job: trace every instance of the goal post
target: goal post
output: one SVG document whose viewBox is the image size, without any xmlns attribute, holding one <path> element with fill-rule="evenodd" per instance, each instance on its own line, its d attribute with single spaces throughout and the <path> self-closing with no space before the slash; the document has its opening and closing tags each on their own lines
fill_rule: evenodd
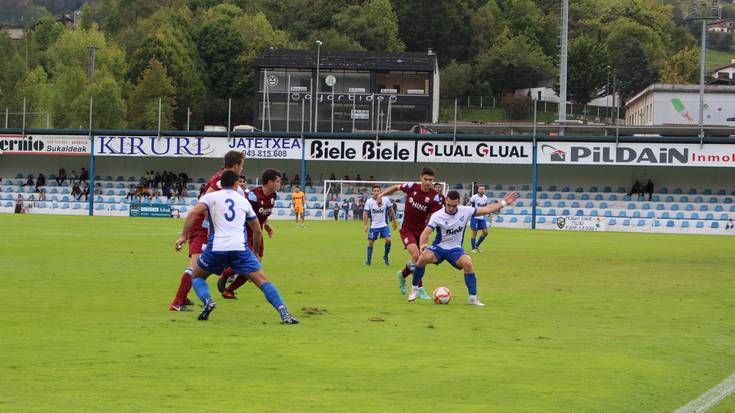
<svg viewBox="0 0 735 413">
<path fill-rule="evenodd" d="M 353 180 L 324 180 L 323 184 L 322 215 L 322 220 L 327 219 L 330 210 L 334 209 L 330 203 L 334 197 L 339 204 L 346 198 L 349 200 L 351 206 L 353 201 L 360 201 L 365 200 L 371 196 L 371 189 L 373 185 L 379 185 L 383 190 L 390 186 L 403 184 L 410 181 L 375 181 Z M 442 194 L 446 195 L 449 185 L 445 182 L 434 182 L 442 185 Z M 401 193 L 400 198 L 404 195 Z M 339 211 L 342 211 L 341 206 Z"/>
</svg>

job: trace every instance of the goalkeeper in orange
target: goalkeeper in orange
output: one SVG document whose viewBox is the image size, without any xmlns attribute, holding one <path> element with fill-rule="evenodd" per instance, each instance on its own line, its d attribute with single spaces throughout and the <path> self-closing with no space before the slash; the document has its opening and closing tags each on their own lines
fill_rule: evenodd
<svg viewBox="0 0 735 413">
<path fill-rule="evenodd" d="M 292 202 L 292 208 L 295 214 L 296 218 L 296 225 L 299 226 L 299 216 L 301 219 L 301 227 L 305 227 L 304 219 L 305 205 L 305 194 L 301 190 L 301 186 L 296 186 L 294 191 L 291 196 Z"/>
</svg>

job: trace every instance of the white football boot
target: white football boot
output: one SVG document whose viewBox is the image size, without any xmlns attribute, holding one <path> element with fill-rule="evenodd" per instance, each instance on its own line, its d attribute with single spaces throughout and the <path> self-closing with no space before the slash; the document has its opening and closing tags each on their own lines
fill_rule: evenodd
<svg viewBox="0 0 735 413">
<path fill-rule="evenodd" d="M 470 295 L 468 300 L 468 304 L 471 305 L 480 306 L 482 307 L 486 305 L 481 302 L 480 302 L 477 296 L 478 295 Z"/>
<path fill-rule="evenodd" d="M 419 292 L 419 288 L 416 286 L 412 286 L 408 297 L 408 301 L 409 303 L 414 301 L 418 298 Z"/>
</svg>

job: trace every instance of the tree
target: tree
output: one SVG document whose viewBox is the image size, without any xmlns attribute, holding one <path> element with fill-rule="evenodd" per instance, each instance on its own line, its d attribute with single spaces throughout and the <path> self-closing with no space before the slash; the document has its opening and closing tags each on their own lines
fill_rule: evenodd
<svg viewBox="0 0 735 413">
<path fill-rule="evenodd" d="M 512 35 L 522 35 L 529 39 L 540 46 L 546 55 L 551 56 L 558 54 L 559 31 L 558 22 L 558 17 L 551 15 L 547 15 L 535 4 L 533 0 L 507 0 L 502 2 L 503 17 Z"/>
<path fill-rule="evenodd" d="M 529 96 L 521 95 L 508 94 L 503 97 L 501 105 L 508 116 L 514 120 L 527 119 L 533 103 L 533 101 Z"/>
<path fill-rule="evenodd" d="M 732 49 L 733 40 L 733 36 L 731 33 L 717 32 L 707 32 L 707 42 L 711 49 L 723 52 L 730 52 Z"/>
<path fill-rule="evenodd" d="M 8 107 L 12 110 L 20 109 L 22 104 L 22 97 L 18 91 L 17 84 L 24 78 L 26 70 L 26 64 L 10 38 L 5 32 L 0 32 L 0 54 L 3 58 L 0 61 L 0 106 L 3 110 Z"/>
<path fill-rule="evenodd" d="M 625 60 L 625 56 L 630 56 L 633 45 L 642 50 L 645 55 L 645 60 L 647 65 L 645 72 L 650 72 L 657 73 L 663 63 L 665 50 L 660 37 L 654 30 L 638 23 L 625 18 L 621 18 L 609 24 L 609 32 L 605 44 L 610 57 L 611 65 L 617 70 L 618 74 L 623 72 L 623 66 L 627 67 Z"/>
<path fill-rule="evenodd" d="M 26 98 L 26 112 L 50 112 L 50 87 L 49 89 L 47 74 L 41 66 L 38 66 L 27 73 L 25 77 L 18 85 L 18 93 L 20 98 Z M 27 127 L 46 127 L 46 117 L 35 116 L 33 117 L 28 117 L 26 123 Z"/>
<path fill-rule="evenodd" d="M 206 83 L 210 95 L 224 97 L 233 96 L 232 88 L 235 83 L 241 68 L 237 66 L 237 60 L 239 56 L 246 47 L 238 22 L 244 15 L 241 9 L 229 4 L 221 4 L 206 11 L 199 22 L 196 42 L 199 54 L 207 68 L 207 76 Z"/>
<path fill-rule="evenodd" d="M 311 49 L 316 49 L 316 40 L 319 40 L 323 42 L 323 50 L 338 51 L 363 51 L 366 49 L 356 41 L 348 36 L 339 32 L 335 29 L 329 29 L 312 32 L 306 42 L 306 46 Z"/>
<path fill-rule="evenodd" d="M 659 73 L 661 82 L 675 84 L 683 84 L 688 83 L 693 84 L 698 83 L 699 73 L 699 51 L 692 48 L 685 48 L 667 59 L 664 64 Z"/>
<path fill-rule="evenodd" d="M 87 30 L 91 29 L 93 21 L 92 20 L 92 13 L 91 8 L 88 3 L 85 3 L 81 11 L 81 17 L 80 28 L 83 30 Z"/>
<path fill-rule="evenodd" d="M 152 57 L 148 67 L 142 74 L 137 84 L 130 93 L 128 108 L 128 126 L 132 128 L 149 129 L 156 129 L 158 125 L 158 99 L 161 98 L 161 129 L 174 129 L 174 112 L 176 105 L 176 90 L 171 79 L 168 75 L 164 66 L 156 59 Z"/>
<path fill-rule="evenodd" d="M 472 68 L 470 64 L 466 63 L 459 63 L 453 61 L 441 70 L 441 98 L 450 99 L 468 95 L 471 89 Z"/>
<path fill-rule="evenodd" d="M 604 95 L 608 79 L 608 57 L 604 48 L 599 45 L 597 41 L 589 37 L 583 36 L 572 39 L 569 44 L 567 93 L 570 100 L 584 106 L 594 99 Z M 558 90 L 558 84 L 554 88 Z"/>
<path fill-rule="evenodd" d="M 399 25 L 398 34 L 405 43 L 407 51 L 425 51 L 431 48 L 436 51 L 441 61 L 446 62 L 453 60 L 464 62 L 470 60 L 473 47 L 477 47 L 475 37 L 476 33 L 472 31 L 473 27 L 479 27 L 470 25 L 476 10 L 482 6 L 482 2 L 475 0 L 452 0 L 436 1 L 414 0 L 402 0 L 393 2 Z M 488 37 L 489 43 L 475 50 L 487 50 L 493 39 Z M 493 30 L 495 26 L 482 26 L 483 31 L 488 30 Z M 489 24 L 495 23 L 494 19 L 484 21 Z M 491 0 L 487 3 L 495 3 L 495 0 Z"/>
<path fill-rule="evenodd" d="M 350 6 L 334 16 L 332 20 L 335 28 L 340 32 L 345 34 L 356 40 L 366 49 L 372 51 L 384 51 L 395 52 L 405 50 L 405 44 L 398 38 L 398 25 L 397 18 L 388 0 L 368 0 L 361 5 Z"/>
<path fill-rule="evenodd" d="M 510 92 L 515 89 L 537 85 L 541 81 L 551 78 L 553 71 L 553 65 L 551 59 L 545 55 L 539 46 L 523 35 L 512 37 L 506 29 L 498 42 L 486 52 L 479 55 L 476 68 L 478 80 L 487 82 L 494 91 Z"/>
<path fill-rule="evenodd" d="M 502 16 L 502 12 L 496 0 L 488 0 L 477 12 L 472 14 L 471 21 L 471 47 L 470 54 L 475 55 L 482 51 L 486 51 L 495 43 L 505 27 L 505 22 Z M 440 52 L 445 50 L 440 46 Z"/>
<path fill-rule="evenodd" d="M 640 43 L 634 42 L 626 49 L 622 53 L 619 57 L 620 60 L 615 62 L 616 74 L 618 81 L 618 92 L 625 101 L 657 80 L 657 74 L 646 52 Z"/>
</svg>

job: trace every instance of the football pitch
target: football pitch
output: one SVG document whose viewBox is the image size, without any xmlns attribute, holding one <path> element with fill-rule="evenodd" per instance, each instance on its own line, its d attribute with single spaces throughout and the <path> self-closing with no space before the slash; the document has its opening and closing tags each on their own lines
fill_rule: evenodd
<svg viewBox="0 0 735 413">
<path fill-rule="evenodd" d="M 382 241 L 377 241 L 373 267 L 364 267 L 366 236 L 358 222 L 308 222 L 305 229 L 296 229 L 291 221 L 274 221 L 275 237 L 266 240 L 265 269 L 301 325 L 285 326 L 257 288 L 248 283 L 239 290 L 240 301 L 227 301 L 216 296 L 218 307 L 207 322 L 196 321 L 197 312 L 173 313 L 166 310 L 189 259 L 173 250 L 182 220 L 0 215 L 3 305 L 0 314 L 0 412 L 194 411 L 232 412 L 672 412 L 735 373 L 735 237 L 538 231 L 491 229 L 482 254 L 473 255 L 480 298 L 487 308 L 468 306 L 462 273 L 446 265 L 428 267 L 424 280 L 429 290 L 444 285 L 454 293 L 451 305 L 443 306 L 424 301 L 408 304 L 399 292 L 395 274 L 408 258 L 398 242 L 393 246 L 390 269 L 381 263 Z M 734 394 L 709 412 L 728 412 L 735 408 Z M 214 276 L 209 284 L 216 293 Z"/>
</svg>

